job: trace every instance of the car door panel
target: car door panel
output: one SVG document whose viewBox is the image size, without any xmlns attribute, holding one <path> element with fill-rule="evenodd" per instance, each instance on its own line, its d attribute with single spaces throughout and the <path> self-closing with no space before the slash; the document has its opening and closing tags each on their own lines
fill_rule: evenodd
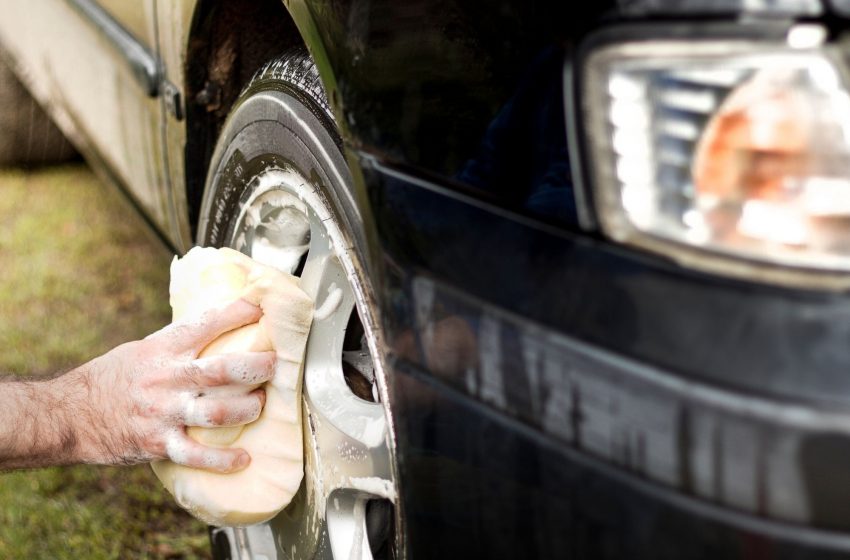
<svg viewBox="0 0 850 560">
<path fill-rule="evenodd" d="M 58 105 L 71 120 L 83 150 L 104 163 L 111 176 L 125 188 L 159 227 L 167 227 L 169 213 L 164 196 L 159 101 L 155 98 L 157 65 L 154 52 L 153 1 L 97 3 L 91 0 L 36 0 L 27 3 L 3 2 L 4 17 L 0 21 L 0 37 L 20 67 L 35 84 L 34 91 L 45 103 Z M 105 8 L 116 9 L 119 20 Z"/>
</svg>

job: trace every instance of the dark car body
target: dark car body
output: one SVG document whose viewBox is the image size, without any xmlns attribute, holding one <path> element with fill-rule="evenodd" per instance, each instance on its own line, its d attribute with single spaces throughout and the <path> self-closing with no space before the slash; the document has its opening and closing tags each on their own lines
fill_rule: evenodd
<svg viewBox="0 0 850 560">
<path fill-rule="evenodd" d="M 179 251 L 190 247 L 207 163 L 219 124 L 246 77 L 280 48 L 303 41 L 317 62 L 342 135 L 354 179 L 361 227 L 358 237 L 383 320 L 399 476 L 402 555 L 412 558 L 850 558 L 850 300 L 845 292 L 785 286 L 691 270 L 671 259 L 614 243 L 600 232 L 594 210 L 581 100 L 582 63 L 595 46 L 626 37 L 780 37 L 797 21 L 820 21 L 839 38 L 849 6 L 843 1 L 732 2 L 621 1 L 579 6 L 561 2 L 423 0 L 245 2 L 99 2 L 88 0 L 5 2 L 0 39 L 26 82 L 88 158 L 125 190 L 164 238 Z M 227 43 L 235 54 L 235 62 L 220 53 Z"/>
</svg>

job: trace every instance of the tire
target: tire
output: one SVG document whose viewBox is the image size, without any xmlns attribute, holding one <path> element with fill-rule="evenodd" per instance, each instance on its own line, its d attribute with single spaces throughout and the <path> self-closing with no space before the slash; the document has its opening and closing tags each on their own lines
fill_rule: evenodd
<svg viewBox="0 0 850 560">
<path fill-rule="evenodd" d="M 370 287 L 353 240 L 362 238 L 351 193 L 352 180 L 341 147 L 340 139 L 316 67 L 304 49 L 293 49 L 262 67 L 243 91 L 223 127 L 209 168 L 200 215 L 198 244 L 210 246 L 230 246 L 282 270 L 301 276 L 301 286 L 316 301 L 316 310 L 304 361 L 303 404 L 306 470 L 303 484 L 293 501 L 276 519 L 258 527 L 213 529 L 212 540 L 220 551 L 225 537 L 235 558 L 247 547 L 251 554 L 280 558 L 348 558 L 353 546 L 364 552 L 359 558 L 390 558 L 399 545 L 397 533 L 395 458 L 380 338 Z M 359 522 L 361 530 L 349 530 Z M 358 480 L 373 481 L 362 486 Z"/>
<path fill-rule="evenodd" d="M 0 59 L 0 166 L 27 165 L 45 165 L 70 160 L 76 156 L 76 151 L 35 100 L 28 92 L 5 62 Z"/>
</svg>

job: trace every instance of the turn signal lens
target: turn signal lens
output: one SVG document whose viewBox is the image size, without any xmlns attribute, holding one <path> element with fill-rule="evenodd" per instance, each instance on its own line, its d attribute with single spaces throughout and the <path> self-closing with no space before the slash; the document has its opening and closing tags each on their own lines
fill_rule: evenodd
<svg viewBox="0 0 850 560">
<path fill-rule="evenodd" d="M 784 46 L 771 48 L 750 44 L 648 43 L 610 47 L 590 57 L 584 100 L 589 117 L 597 206 L 603 227 L 614 238 L 667 252 L 671 245 L 721 255 L 796 267 L 838 270 L 850 270 L 850 98 L 839 67 L 824 50 L 795 50 Z"/>
</svg>

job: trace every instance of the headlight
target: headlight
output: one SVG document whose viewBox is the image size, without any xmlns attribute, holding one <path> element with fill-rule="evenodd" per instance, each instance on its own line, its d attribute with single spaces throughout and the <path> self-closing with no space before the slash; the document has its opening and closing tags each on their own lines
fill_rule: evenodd
<svg viewBox="0 0 850 560">
<path fill-rule="evenodd" d="M 795 268 L 840 271 L 850 270 L 850 99 L 840 63 L 824 48 L 794 49 L 786 44 L 770 45 L 740 41 L 654 41 L 620 44 L 603 48 L 588 56 L 583 92 L 584 108 L 589 119 L 588 131 L 597 210 L 604 230 L 613 239 L 646 247 L 694 264 L 740 271 L 742 263 L 758 262 Z"/>
</svg>

